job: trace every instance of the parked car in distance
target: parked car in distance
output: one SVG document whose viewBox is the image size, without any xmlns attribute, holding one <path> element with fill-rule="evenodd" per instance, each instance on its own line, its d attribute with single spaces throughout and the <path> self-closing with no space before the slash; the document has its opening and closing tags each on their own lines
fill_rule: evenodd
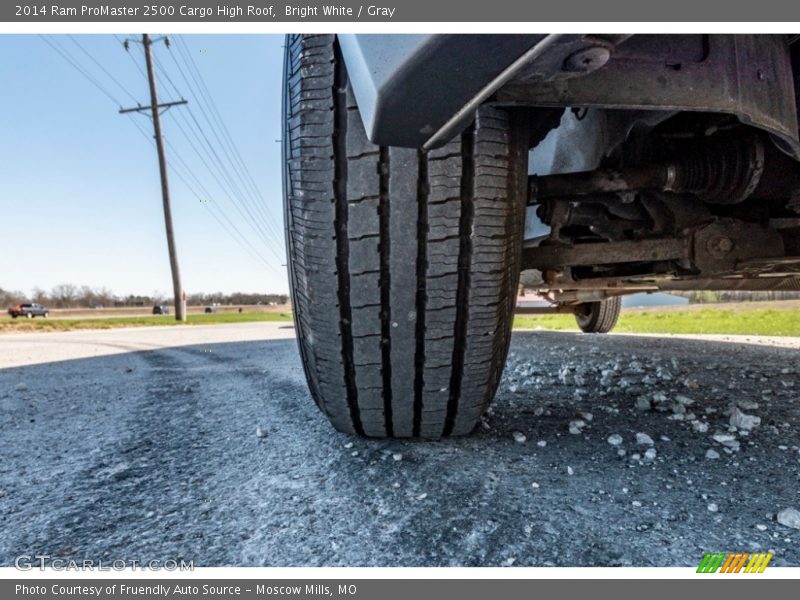
<svg viewBox="0 0 800 600">
<path fill-rule="evenodd" d="M 104 305 L 99 303 L 92 303 L 94 304 L 90 304 L 89 307 L 91 309 L 103 309 L 104 307 Z"/>
<path fill-rule="evenodd" d="M 210 305 L 205 307 L 204 311 L 206 314 L 215 313 L 217 312 L 217 306 L 215 305 Z"/>
<path fill-rule="evenodd" d="M 167 305 L 161 304 L 163 305 L 156 305 L 153 307 L 152 314 L 155 315 L 169 315 L 169 306 Z"/>
<path fill-rule="evenodd" d="M 22 303 L 8 309 L 8 312 L 13 319 L 21 316 L 28 318 L 33 318 L 37 316 L 48 317 L 49 313 L 48 309 L 42 305 L 37 303 Z"/>
</svg>

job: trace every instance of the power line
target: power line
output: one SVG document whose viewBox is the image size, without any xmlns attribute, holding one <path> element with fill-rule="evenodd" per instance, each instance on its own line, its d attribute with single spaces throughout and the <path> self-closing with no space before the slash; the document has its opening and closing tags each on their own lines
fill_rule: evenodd
<svg viewBox="0 0 800 600">
<path fill-rule="evenodd" d="M 249 223 L 257 235 L 262 235 L 265 245 L 281 264 L 283 259 L 271 244 L 273 237 L 262 229 L 252 216 L 248 219 L 240 205 L 235 198 L 236 192 L 231 193 L 217 176 L 211 166 L 219 164 L 203 145 L 201 140 L 191 123 L 182 111 L 175 115 L 174 123 L 192 148 L 197 154 L 206 169 L 216 181 L 218 185 L 228 197 L 242 217 Z M 174 91 L 178 94 L 178 88 L 164 68 L 160 67 L 159 71 L 165 78 Z M 188 134 L 186 130 L 190 130 L 208 158 L 211 164 L 206 161 Z M 231 179 L 220 171 L 221 176 L 226 179 L 229 185 L 233 185 Z M 186 125 L 185 130 L 181 123 L 181 118 Z M 200 129 L 199 123 L 195 120 L 196 126 Z M 244 207 L 245 212 L 250 212 Z"/>
<path fill-rule="evenodd" d="M 181 38 L 177 38 L 176 47 L 186 67 L 197 87 L 199 96 L 198 106 L 202 106 L 203 102 L 207 106 L 211 115 L 222 133 L 222 138 L 225 142 L 224 146 L 238 159 L 233 161 L 228 153 L 229 159 L 239 175 L 248 184 L 247 176 L 242 176 L 242 166 L 246 171 L 246 166 L 233 142 L 228 129 L 224 122 L 205 81 L 185 41 Z M 206 117 L 213 128 L 214 124 Z M 252 185 L 248 191 L 253 192 Z M 256 189 L 256 196 L 260 195 Z M 270 216 L 266 216 L 268 221 Z"/>
<path fill-rule="evenodd" d="M 214 99 L 209 90 L 196 63 L 192 57 L 187 42 L 180 36 L 176 36 L 176 46 L 180 51 L 182 46 L 184 61 L 188 60 L 196 73 L 199 79 L 201 86 L 204 90 L 204 99 L 210 106 L 211 110 L 219 124 L 229 145 L 232 149 L 250 184 L 252 189 L 260 200 L 261 204 L 268 215 L 268 219 L 276 220 L 257 184 L 233 139 L 233 138 L 223 119 Z M 279 226 L 279 230 L 283 229 Z"/>
<path fill-rule="evenodd" d="M 104 95 L 112 101 L 115 105 L 120 106 L 121 104 L 114 96 L 111 92 L 110 92 L 82 67 L 65 49 L 61 48 L 55 40 L 50 40 L 45 36 L 40 34 L 39 37 L 60 55 L 91 83 Z"/>
<path fill-rule="evenodd" d="M 182 110 L 174 115 L 173 122 L 219 187 L 228 198 L 242 217 L 256 234 L 261 237 L 265 247 L 274 255 L 280 265 L 284 259 L 276 249 L 276 234 L 268 232 L 264 229 L 264 223 L 257 219 L 249 205 L 237 199 L 243 200 L 240 189 L 214 149 L 214 145 L 205 133 L 202 126 L 192 112 L 188 111 L 189 117 Z M 166 80 L 175 93 L 179 93 L 178 87 L 169 75 L 168 70 L 156 59 L 160 73 Z M 187 85 L 193 90 L 187 80 Z M 186 125 L 185 129 L 181 121 Z M 202 154 L 198 148 L 202 149 Z"/>
<path fill-rule="evenodd" d="M 174 54 L 170 53 L 181 76 L 198 100 L 197 105 L 226 157 L 243 183 L 254 208 L 253 209 L 264 221 L 271 235 L 279 240 L 282 236 L 282 229 L 274 225 L 274 217 L 266 210 L 266 203 L 255 185 L 254 181 L 250 175 L 250 188 L 247 184 L 248 178 L 243 173 L 242 166 L 246 171 L 246 166 L 234 144 L 217 108 L 199 69 L 192 58 L 184 40 L 177 38 L 178 41 L 174 44 L 190 75 L 195 84 L 193 86 Z M 232 153 L 238 155 L 241 166 L 237 165 L 237 161 L 230 157 Z M 219 125 L 215 125 L 208 113 L 214 116 Z M 222 141 L 226 137 L 225 132 L 227 132 L 227 144 Z M 224 133 L 220 136 L 217 127 Z M 208 112 L 204 109 L 204 103 L 208 108 Z M 191 112 L 190 117 L 196 118 Z M 227 148 L 232 146 L 232 152 Z"/>
<path fill-rule="evenodd" d="M 137 98 L 121 84 L 115 76 L 111 73 L 90 53 L 80 43 L 73 35 L 68 35 L 69 39 L 95 64 L 99 67 L 102 72 L 106 75 L 125 93 L 135 102 Z"/>
<path fill-rule="evenodd" d="M 282 261 L 282 257 L 278 254 L 270 243 L 271 239 L 269 235 L 253 217 L 248 215 L 247 207 L 241 204 L 236 200 L 235 196 L 221 180 L 211 165 L 216 164 L 212 156 L 202 143 L 199 135 L 190 125 L 189 121 L 184 117 L 185 122 L 205 153 L 209 160 L 205 158 L 198 148 L 192 141 L 186 130 L 180 122 L 176 115 L 173 122 L 192 148 L 208 172 L 232 203 L 242 218 L 248 223 L 255 233 L 261 237 L 267 249 L 269 249 L 279 262 Z"/>
<path fill-rule="evenodd" d="M 239 186 L 235 181 L 228 168 L 217 152 L 214 145 L 206 134 L 202 126 L 192 110 L 188 115 L 193 121 L 205 140 L 208 147 L 214 155 L 216 162 L 220 167 L 226 179 L 236 194 L 242 198 L 245 207 L 252 219 L 262 221 L 268 232 L 266 237 L 275 238 L 279 237 L 266 216 L 258 208 L 258 202 L 254 203 L 252 197 L 248 198 L 248 194 L 244 194 Z M 227 150 L 222 143 L 219 133 L 203 107 L 202 103 L 198 103 L 202 115 L 208 124 L 219 145 L 220 150 L 226 157 L 229 163 L 233 166 L 234 164 Z M 187 85 L 197 98 L 201 98 L 201 93 L 195 90 L 195 85 L 199 91 L 199 84 L 195 81 L 194 87 L 176 60 L 176 66 Z M 242 175 L 236 173 L 240 180 Z"/>
<path fill-rule="evenodd" d="M 212 202 L 207 202 L 194 186 L 180 170 L 173 165 L 172 170 L 184 184 L 187 188 L 208 210 L 213 219 L 256 261 L 271 269 L 276 273 L 283 274 L 264 258 L 246 237 L 228 217 L 226 213 Z M 174 156 L 206 197 L 210 199 L 211 195 L 174 146 L 165 137 L 165 141 L 170 149 L 171 155 Z M 142 126 L 132 115 L 128 115 L 132 122 L 143 136 L 151 145 L 155 143 Z M 221 221 L 220 216 L 226 220 L 228 225 Z M 212 209 L 216 209 L 217 213 Z"/>
<path fill-rule="evenodd" d="M 264 235 L 265 232 L 257 230 L 244 214 L 230 193 L 211 168 L 211 167 L 189 137 L 189 135 L 176 118 L 173 122 L 195 152 L 207 170 L 215 180 L 226 196 L 233 202 L 234 206 L 239 213 L 251 226 L 257 235 Z M 272 252 L 280 262 L 281 258 L 273 249 L 269 244 L 265 244 L 265 247 Z M 206 190 L 207 195 L 211 198 L 211 194 Z M 264 242 L 268 242 L 268 238 L 264 238 Z"/>
<path fill-rule="evenodd" d="M 272 244 L 280 236 L 273 230 L 269 232 L 264 228 L 271 229 L 265 219 L 257 217 L 252 205 L 247 201 L 241 189 L 228 169 L 198 119 L 191 110 L 187 111 L 188 117 L 182 113 L 178 114 L 186 123 L 187 127 L 192 133 L 209 160 L 204 159 L 184 128 L 180 124 L 178 117 L 174 118 L 174 122 L 200 158 L 208 170 L 217 181 L 218 185 L 224 190 L 239 212 L 264 239 L 265 244 L 280 262 L 284 261 L 282 257 L 275 249 Z M 232 195 L 216 175 L 211 165 L 215 166 L 220 175 L 232 192 Z M 190 90 L 194 90 L 184 73 L 180 72 Z M 169 83 L 176 89 L 175 83 L 168 79 Z M 162 67 L 161 72 L 167 72 Z M 235 199 L 241 199 L 241 204 Z"/>
</svg>

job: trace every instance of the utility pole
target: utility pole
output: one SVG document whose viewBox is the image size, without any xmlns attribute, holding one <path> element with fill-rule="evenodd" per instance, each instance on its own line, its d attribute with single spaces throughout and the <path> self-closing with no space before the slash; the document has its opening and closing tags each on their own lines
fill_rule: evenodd
<svg viewBox="0 0 800 600">
<path fill-rule="evenodd" d="M 169 191 L 167 165 L 161 129 L 160 111 L 177 105 L 186 104 L 187 100 L 159 104 L 156 83 L 152 54 L 152 47 L 153 41 L 145 32 L 141 40 L 144 50 L 150 93 L 150 105 L 120 110 L 120 114 L 132 112 L 150 111 L 154 130 L 154 135 L 158 158 L 164 216 L 174 295 L 175 317 L 177 321 L 186 321 L 186 296 L 182 289 L 173 228 Z"/>
</svg>

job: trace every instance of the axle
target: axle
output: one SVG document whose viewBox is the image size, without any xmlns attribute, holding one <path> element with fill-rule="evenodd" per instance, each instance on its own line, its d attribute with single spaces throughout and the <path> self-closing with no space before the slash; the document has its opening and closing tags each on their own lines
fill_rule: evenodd
<svg viewBox="0 0 800 600">
<path fill-rule="evenodd" d="M 690 193 L 711 204 L 737 204 L 750 197 L 757 188 L 764 170 L 764 144 L 760 135 L 749 131 L 735 136 L 721 136 L 715 140 L 692 144 L 680 157 L 670 160 L 637 166 L 572 173 L 529 177 L 528 204 L 552 200 L 578 200 L 583 196 L 612 193 L 621 194 L 649 189 L 678 193 Z"/>
</svg>

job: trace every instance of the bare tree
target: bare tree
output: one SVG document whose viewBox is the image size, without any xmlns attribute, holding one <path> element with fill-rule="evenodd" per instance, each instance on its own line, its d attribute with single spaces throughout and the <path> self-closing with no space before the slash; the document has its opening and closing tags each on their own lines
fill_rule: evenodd
<svg viewBox="0 0 800 600">
<path fill-rule="evenodd" d="M 76 285 L 66 283 L 62 283 L 53 287 L 50 294 L 52 302 L 59 308 L 68 308 L 73 306 L 76 302 L 79 296 L 79 291 Z"/>
<path fill-rule="evenodd" d="M 112 306 L 119 302 L 119 299 L 112 291 L 105 287 L 101 288 L 94 289 L 94 299 L 95 303 L 100 304 L 104 306 Z"/>
<path fill-rule="evenodd" d="M 0 287 L 0 307 L 9 306 L 13 306 L 17 304 L 25 302 L 27 299 L 21 291 L 15 290 L 5 290 Z"/>
<path fill-rule="evenodd" d="M 49 297 L 46 291 L 38 287 L 32 289 L 31 300 L 36 303 L 46 304 L 49 300 Z"/>
<path fill-rule="evenodd" d="M 97 303 L 95 291 L 90 286 L 82 285 L 77 293 L 77 297 L 76 299 L 79 305 L 84 306 L 90 306 Z"/>
</svg>

